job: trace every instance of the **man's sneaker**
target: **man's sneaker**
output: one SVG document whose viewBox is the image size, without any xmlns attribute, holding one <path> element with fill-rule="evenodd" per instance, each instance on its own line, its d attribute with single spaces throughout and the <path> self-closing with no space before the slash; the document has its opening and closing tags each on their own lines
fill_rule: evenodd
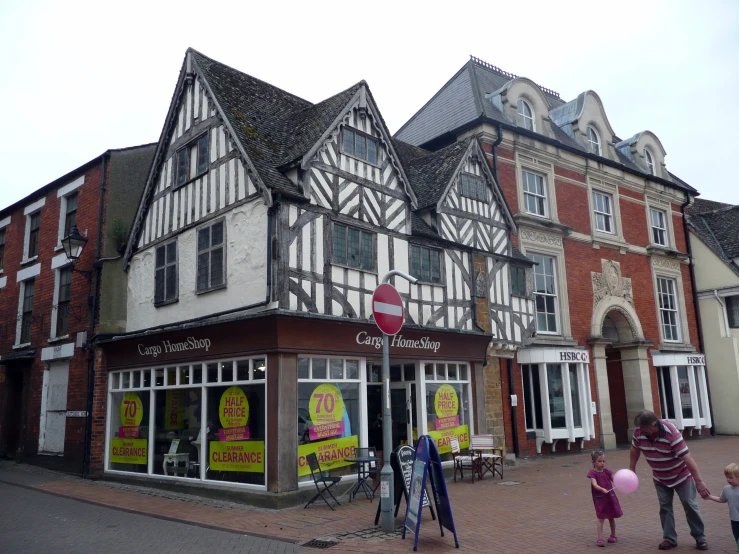
<svg viewBox="0 0 739 554">
<path fill-rule="evenodd" d="M 708 548 L 709 548 L 707 543 L 704 539 L 703 541 L 697 541 L 696 544 L 696 549 L 701 550 L 708 550 Z"/>
<path fill-rule="evenodd" d="M 677 543 L 674 543 L 666 539 L 665 538 L 657 547 L 661 550 L 666 550 L 674 548 L 678 547 Z"/>
</svg>

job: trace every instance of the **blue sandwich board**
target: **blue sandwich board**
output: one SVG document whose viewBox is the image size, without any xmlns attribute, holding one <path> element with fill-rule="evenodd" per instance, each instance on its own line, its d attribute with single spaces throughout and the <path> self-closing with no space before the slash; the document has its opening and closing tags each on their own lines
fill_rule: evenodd
<svg viewBox="0 0 739 554">
<path fill-rule="evenodd" d="M 439 453 L 436 444 L 429 435 L 422 435 L 417 442 L 411 478 L 410 490 L 402 536 L 404 540 L 407 529 L 414 533 L 414 552 L 417 549 L 422 511 L 423 492 L 426 488 L 426 480 L 429 476 L 437 511 L 441 535 L 444 536 L 444 526 L 454 534 L 455 547 L 459 548 L 456 532 Z"/>
</svg>

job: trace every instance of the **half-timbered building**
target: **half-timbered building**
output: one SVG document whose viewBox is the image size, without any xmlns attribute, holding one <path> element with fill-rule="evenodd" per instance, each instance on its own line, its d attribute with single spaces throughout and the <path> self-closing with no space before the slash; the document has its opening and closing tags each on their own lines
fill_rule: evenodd
<svg viewBox="0 0 739 554">
<path fill-rule="evenodd" d="M 536 331 L 533 340 L 515 353 L 515 359 L 501 372 L 503 389 L 511 396 L 496 398 L 509 452 L 526 454 L 629 444 L 634 414 L 647 407 L 689 433 L 707 433 L 712 425 L 702 341 L 698 327 L 684 210 L 699 193 L 666 169 L 664 148 L 654 132 L 642 131 L 623 141 L 614 132 L 598 94 L 588 90 L 570 101 L 524 77 L 509 73 L 473 57 L 396 133 L 394 138 L 434 152 L 461 144 L 471 136 L 480 136 L 487 160 L 499 182 L 520 232 L 511 238 L 534 265 L 533 288 L 536 304 Z M 447 224 L 445 214 L 459 211 L 442 207 L 442 232 L 469 240 L 478 236 L 459 222 Z"/>
<path fill-rule="evenodd" d="M 366 82 L 362 81 L 316 105 L 192 51 L 188 49 L 124 257 L 128 272 L 126 332 L 106 337 L 99 346 L 100 417 L 106 422 L 96 446 L 103 456 L 99 471 L 144 477 L 279 492 L 302 490 L 310 475 L 305 457 L 314 451 L 333 474 L 354 475 L 347 459 L 357 446 L 382 449 L 381 333 L 372 321 L 372 293 L 388 272 L 397 269 L 419 279 L 415 285 L 397 276 L 391 279 L 404 303 L 405 325 L 391 340 L 390 399 L 393 416 L 393 445 L 412 443 L 419 434 L 434 435 L 443 452 L 450 452 L 449 438 L 456 435 L 464 446 L 472 433 L 495 432 L 491 398 L 500 393 L 499 364 L 489 361 L 511 353 L 535 334 L 533 295 L 525 277 L 534 265 L 518 251 L 510 237 L 518 230 L 479 140 L 473 137 L 433 153 L 392 139 Z"/>
</svg>

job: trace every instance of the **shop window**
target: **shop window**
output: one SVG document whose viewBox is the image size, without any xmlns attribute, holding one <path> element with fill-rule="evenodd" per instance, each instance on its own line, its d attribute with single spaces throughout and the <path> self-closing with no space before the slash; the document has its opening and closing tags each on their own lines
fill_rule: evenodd
<svg viewBox="0 0 739 554">
<path fill-rule="evenodd" d="M 672 381 L 669 367 L 656 367 L 657 372 L 659 389 L 660 403 L 663 418 L 671 420 L 675 420 L 675 410 L 672 387 Z"/>
<path fill-rule="evenodd" d="M 435 440 L 443 461 L 452 459 L 451 454 L 450 437 L 456 437 L 462 449 L 469 447 L 470 435 L 474 431 L 471 419 L 471 409 L 470 384 L 468 380 L 469 372 L 467 364 L 443 363 L 425 364 L 425 370 L 430 366 L 434 367 L 432 375 L 435 379 L 428 379 L 425 384 L 426 398 L 426 412 L 427 432 Z"/>
<path fill-rule="evenodd" d="M 351 463 L 344 460 L 353 456 L 358 445 L 361 424 L 359 408 L 360 390 L 359 360 L 335 358 L 315 358 L 301 357 L 298 361 L 298 481 L 311 481 L 310 470 L 305 457 L 311 453 L 316 453 L 323 469 L 333 476 L 350 475 L 355 471 Z"/>
<path fill-rule="evenodd" d="M 543 428 L 542 415 L 541 398 L 538 365 L 523 365 L 522 368 L 524 405 L 526 429 L 530 431 Z"/>
<path fill-rule="evenodd" d="M 226 261 L 224 244 L 225 244 L 225 221 L 221 219 L 198 229 L 197 264 L 197 292 L 205 292 L 224 287 L 226 283 Z"/>
<path fill-rule="evenodd" d="M 140 473 L 148 473 L 149 444 L 149 437 L 150 391 L 146 390 L 111 393 L 109 398 L 110 412 L 109 429 L 110 427 L 109 469 L 113 470 Z M 113 381 L 118 388 L 122 388 L 123 376 L 115 373 Z M 130 384 L 131 378 L 130 373 L 126 372 L 126 382 Z"/>
<path fill-rule="evenodd" d="M 729 324 L 730 328 L 739 328 L 739 296 L 730 296 L 726 298 L 726 306 Z"/>
<path fill-rule="evenodd" d="M 428 248 L 415 245 L 410 245 L 411 269 L 411 275 L 420 280 L 433 283 L 441 283 L 441 251 L 433 248 Z"/>
<path fill-rule="evenodd" d="M 706 392 L 703 375 L 704 366 L 684 366 L 657 367 L 658 389 L 663 417 L 669 420 L 678 421 L 682 420 L 684 425 L 693 425 L 707 417 L 703 403 L 703 396 Z"/>
<path fill-rule="evenodd" d="M 149 369 L 114 372 L 110 374 L 110 402 L 112 407 L 110 424 L 109 469 L 178 477 L 188 479 L 224 481 L 262 487 L 265 483 L 266 381 L 266 358 L 247 358 Z M 150 397 L 153 393 L 154 411 L 150 419 Z"/>
</svg>

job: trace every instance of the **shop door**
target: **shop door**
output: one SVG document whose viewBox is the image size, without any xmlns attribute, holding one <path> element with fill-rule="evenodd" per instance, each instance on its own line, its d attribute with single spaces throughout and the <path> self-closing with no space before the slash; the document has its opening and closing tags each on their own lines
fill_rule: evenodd
<svg viewBox="0 0 739 554">
<path fill-rule="evenodd" d="M 415 383 L 391 383 L 391 402 L 392 430 L 392 448 L 395 449 L 401 444 L 414 445 L 414 437 L 416 404 Z"/>
<path fill-rule="evenodd" d="M 626 404 L 625 391 L 622 366 L 620 358 L 620 353 L 617 351 L 606 351 L 606 361 L 613 428 L 617 444 L 622 445 L 630 443 L 628 432 L 629 426 Z"/>
</svg>

